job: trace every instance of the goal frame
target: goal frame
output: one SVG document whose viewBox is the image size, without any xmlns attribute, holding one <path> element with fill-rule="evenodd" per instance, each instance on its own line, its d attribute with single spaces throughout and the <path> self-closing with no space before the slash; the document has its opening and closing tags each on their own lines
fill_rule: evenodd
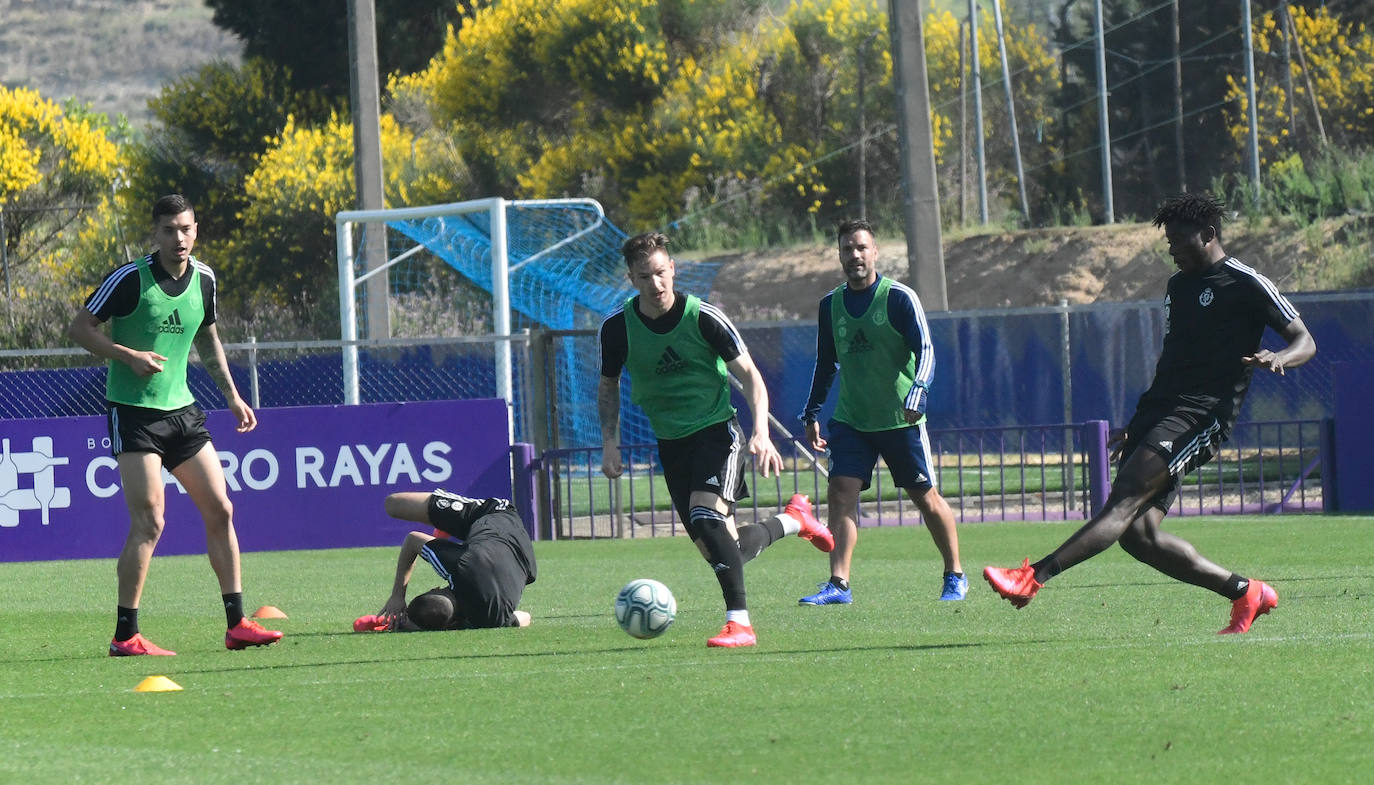
<svg viewBox="0 0 1374 785">
<path fill-rule="evenodd" d="M 497 396 L 506 401 L 509 421 L 514 407 L 511 353 L 511 315 L 509 281 L 510 274 L 522 266 L 599 228 L 606 220 L 600 202 L 588 197 L 535 200 L 508 200 L 500 196 L 459 202 L 404 208 L 341 211 L 335 215 L 343 363 L 343 395 L 345 404 L 356 405 L 359 401 L 357 315 L 356 290 L 359 285 L 427 247 L 419 243 L 361 275 L 355 273 L 356 254 L 353 242 L 353 227 L 357 224 L 375 224 L 384 226 L 387 222 L 486 212 L 490 222 L 493 316 L 494 337 L 500 338 L 495 347 Z M 513 207 L 553 207 L 562 205 L 590 207 L 597 214 L 594 222 L 512 266 L 510 262 L 507 211 Z"/>
</svg>

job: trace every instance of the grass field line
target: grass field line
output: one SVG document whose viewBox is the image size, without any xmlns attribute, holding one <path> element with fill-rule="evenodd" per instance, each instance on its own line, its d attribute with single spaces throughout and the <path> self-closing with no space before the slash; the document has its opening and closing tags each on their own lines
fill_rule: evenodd
<svg viewBox="0 0 1374 785">
<path fill-rule="evenodd" d="M 766 653 L 756 650 L 732 655 L 748 657 L 751 663 L 768 663 L 795 667 L 798 657 L 851 656 L 858 650 L 874 653 L 880 651 L 920 655 L 945 654 L 952 648 L 964 649 L 1051 646 L 1057 651 L 1101 651 L 1221 645 L 1286 645 L 1296 643 L 1330 643 L 1374 640 L 1374 632 L 1352 632 L 1330 635 L 1316 633 L 1269 636 L 1251 633 L 1242 638 L 1204 638 L 1168 641 L 1152 637 L 1112 641 L 1030 640 L 957 643 L 899 644 L 821 649 L 793 649 Z M 665 661 L 655 658 L 639 662 L 568 665 L 523 668 L 518 671 L 500 670 L 465 670 L 460 674 L 464 680 L 495 678 L 524 680 L 534 676 L 662 669 Z M 0 701 L 44 699 L 62 696 L 110 694 L 109 688 L 68 688 L 57 690 L 0 693 Z M 174 681 L 188 677 L 216 674 L 255 674 L 273 665 L 245 668 L 218 668 L 178 671 L 171 669 L 155 669 Z M 495 656 L 503 660 L 514 658 L 606 654 L 605 650 L 580 652 L 535 652 L 515 654 L 445 656 L 444 660 L 479 660 Z M 318 678 L 293 681 L 298 686 L 336 686 L 376 682 L 376 673 L 369 672 L 363 677 Z M 361 660 L 291 664 L 290 669 L 373 667 L 381 660 Z M 709 657 L 671 661 L 673 667 L 697 668 L 718 665 L 731 654 L 723 652 Z M 412 675 L 389 675 L 388 682 L 427 682 L 435 679 L 432 673 L 419 673 Z M 417 658 L 401 656 L 384 662 L 397 663 L 435 660 L 431 655 Z M 129 692 L 138 677 L 131 674 Z M 263 685 L 276 690 L 275 682 Z M 253 685 L 234 684 L 239 688 Z"/>
</svg>

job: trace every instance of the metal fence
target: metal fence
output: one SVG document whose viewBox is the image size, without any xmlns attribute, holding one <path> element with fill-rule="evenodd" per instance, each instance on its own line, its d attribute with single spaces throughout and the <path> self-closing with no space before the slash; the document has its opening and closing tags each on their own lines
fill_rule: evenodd
<svg viewBox="0 0 1374 785">
<path fill-rule="evenodd" d="M 957 522 L 1085 520 L 1103 505 L 1110 486 L 1107 424 L 1102 420 L 1076 424 L 930 430 L 932 457 L 939 468 L 939 490 L 951 506 Z M 1322 512 L 1331 468 L 1330 424 L 1323 420 L 1291 420 L 1278 422 L 1240 423 L 1215 460 L 1183 479 L 1169 512 L 1179 515 L 1246 513 Z M 601 474 L 599 449 L 577 448 L 545 451 L 540 469 L 547 509 L 540 512 L 546 538 L 628 538 L 672 536 L 684 533 L 681 519 L 672 508 L 652 444 L 622 447 L 623 475 L 614 481 Z M 827 517 L 824 470 L 780 443 L 787 467 L 781 475 L 764 479 L 751 463 L 748 480 L 751 495 L 736 511 L 741 522 L 763 520 L 777 512 L 794 492 L 810 496 L 822 521 Z M 922 525 L 919 510 L 892 482 L 881 462 L 856 511 L 859 526 Z"/>
</svg>

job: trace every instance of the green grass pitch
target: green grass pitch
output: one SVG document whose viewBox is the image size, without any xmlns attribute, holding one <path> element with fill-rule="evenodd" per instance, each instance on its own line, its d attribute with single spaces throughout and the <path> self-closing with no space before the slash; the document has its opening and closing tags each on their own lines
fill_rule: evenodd
<svg viewBox="0 0 1374 785">
<path fill-rule="evenodd" d="M 855 558 L 854 605 L 813 609 L 795 604 L 828 574 L 825 557 L 800 540 L 780 541 L 746 568 L 758 648 L 709 651 L 703 643 L 724 621 L 717 583 L 686 539 L 537 543 L 540 575 L 522 604 L 536 619 L 528 630 L 354 635 L 350 620 L 382 606 L 394 566 L 394 548 L 244 554 L 246 604 L 279 606 L 285 640 L 267 649 L 226 652 L 217 587 L 204 556 L 155 558 L 141 613 L 144 634 L 180 654 L 174 658 L 107 658 L 115 591 L 113 560 L 0 564 L 0 783 L 785 783 L 789 785 L 895 783 L 1359 783 L 1374 773 L 1374 561 L 1374 517 L 1277 516 L 1169 520 L 1167 524 L 1216 561 L 1275 585 L 1281 603 L 1247 635 L 1218 637 L 1230 606 L 1210 593 L 1168 580 L 1114 549 L 1060 576 L 1021 612 L 996 597 L 980 578 L 981 567 L 1040 557 L 1073 531 L 1073 524 L 969 524 L 959 528 L 971 595 L 962 603 L 938 603 L 939 561 L 927 533 L 919 528 L 864 529 Z M 615 627 L 610 608 L 618 587 L 635 576 L 659 578 L 675 591 L 680 615 L 663 638 L 636 642 Z M 165 675 L 185 688 L 179 692 L 135 693 L 132 688 L 149 675 Z M 422 591 L 438 582 L 421 562 L 411 587 Z"/>
</svg>

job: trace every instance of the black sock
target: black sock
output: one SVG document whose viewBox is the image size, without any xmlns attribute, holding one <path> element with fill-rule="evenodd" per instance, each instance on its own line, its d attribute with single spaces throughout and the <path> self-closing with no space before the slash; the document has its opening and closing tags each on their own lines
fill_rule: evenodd
<svg viewBox="0 0 1374 785">
<path fill-rule="evenodd" d="M 1036 581 L 1043 584 L 1063 571 L 1058 559 L 1053 556 L 1048 556 L 1032 565 L 1035 572 L 1034 576 Z"/>
<path fill-rule="evenodd" d="M 724 516 L 712 509 L 703 507 L 696 507 L 691 510 L 691 521 L 698 534 L 698 539 L 705 547 L 709 561 L 720 585 L 727 610 L 746 610 L 747 606 L 743 574 L 744 559 L 739 546 L 726 529 Z"/>
<path fill-rule="evenodd" d="M 745 564 L 759 555 L 764 549 L 785 536 L 781 523 L 775 517 L 761 523 L 738 527 L 739 545 Z"/>
<path fill-rule="evenodd" d="M 848 591 L 850 587 L 848 580 L 832 575 L 829 580 L 831 584 L 844 591 Z"/>
<path fill-rule="evenodd" d="M 1248 589 L 1249 581 L 1245 578 L 1234 573 L 1228 577 L 1226 584 L 1226 591 L 1223 592 L 1223 596 L 1233 601 L 1239 599 L 1245 595 Z"/>
<path fill-rule="evenodd" d="M 244 617 L 242 592 L 222 594 L 228 627 L 235 627 Z"/>
<path fill-rule="evenodd" d="M 139 633 L 138 614 L 138 608 L 126 608 L 122 606 L 117 606 L 117 621 L 114 641 L 126 641 L 134 635 Z"/>
</svg>

